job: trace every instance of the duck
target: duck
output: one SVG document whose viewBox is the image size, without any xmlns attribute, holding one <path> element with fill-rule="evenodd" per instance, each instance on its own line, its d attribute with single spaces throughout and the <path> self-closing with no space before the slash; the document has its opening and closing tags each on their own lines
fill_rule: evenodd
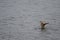
<svg viewBox="0 0 60 40">
<path fill-rule="evenodd" d="M 45 25 L 50 24 L 45 22 L 45 21 L 40 21 L 40 23 L 41 29 L 45 29 Z"/>
</svg>

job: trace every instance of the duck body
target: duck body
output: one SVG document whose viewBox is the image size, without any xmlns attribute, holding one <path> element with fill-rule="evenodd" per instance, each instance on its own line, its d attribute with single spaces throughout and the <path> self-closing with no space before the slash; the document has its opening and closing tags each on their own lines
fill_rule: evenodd
<svg viewBox="0 0 60 40">
<path fill-rule="evenodd" d="M 41 29 L 45 29 L 45 25 L 49 23 L 43 22 L 45 21 L 40 21 Z"/>
</svg>

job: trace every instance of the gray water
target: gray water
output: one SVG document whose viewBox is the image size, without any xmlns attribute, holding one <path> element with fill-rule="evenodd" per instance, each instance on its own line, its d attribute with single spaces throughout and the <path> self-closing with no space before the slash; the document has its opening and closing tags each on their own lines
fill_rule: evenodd
<svg viewBox="0 0 60 40">
<path fill-rule="evenodd" d="M 60 0 L 0 0 L 0 40 L 60 40 Z M 43 20 L 47 22 L 50 22 L 48 23 L 50 24 L 46 25 L 46 29 L 42 31 L 41 30 L 40 28 L 39 30 L 40 26 L 40 21 Z"/>
</svg>

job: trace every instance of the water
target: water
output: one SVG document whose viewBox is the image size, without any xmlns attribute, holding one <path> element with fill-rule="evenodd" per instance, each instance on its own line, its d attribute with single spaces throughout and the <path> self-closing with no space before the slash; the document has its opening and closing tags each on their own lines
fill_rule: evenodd
<svg viewBox="0 0 60 40">
<path fill-rule="evenodd" d="M 0 40 L 60 40 L 60 0 L 0 0 Z M 40 28 L 39 30 L 40 26 L 40 22 L 42 20 L 44 20 L 50 23 L 47 25 L 46 24 L 46 29 L 42 31 L 41 30 Z"/>
</svg>

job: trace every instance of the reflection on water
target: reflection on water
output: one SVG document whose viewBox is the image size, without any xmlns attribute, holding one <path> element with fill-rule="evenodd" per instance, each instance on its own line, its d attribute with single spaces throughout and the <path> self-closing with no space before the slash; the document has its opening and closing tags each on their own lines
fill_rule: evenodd
<svg viewBox="0 0 60 40">
<path fill-rule="evenodd" d="M 44 28 L 42 29 L 40 30 L 42 31 L 46 31 L 46 29 Z"/>
</svg>

